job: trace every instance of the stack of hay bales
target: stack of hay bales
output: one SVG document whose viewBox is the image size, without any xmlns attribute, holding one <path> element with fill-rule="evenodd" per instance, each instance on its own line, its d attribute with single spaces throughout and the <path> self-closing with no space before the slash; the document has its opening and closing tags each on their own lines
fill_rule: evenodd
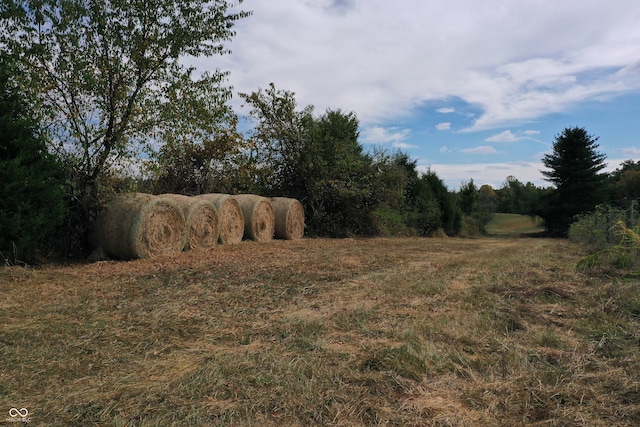
<svg viewBox="0 0 640 427">
<path fill-rule="evenodd" d="M 304 211 L 300 202 L 294 199 L 279 197 L 270 199 L 252 194 L 245 194 L 232 196 L 227 194 L 206 194 L 192 197 L 173 194 L 165 194 L 158 196 L 140 193 L 117 194 L 105 203 L 98 213 L 93 231 L 89 234 L 89 242 L 94 249 L 101 249 L 108 257 L 122 259 L 148 258 L 157 256 L 178 254 L 184 250 L 211 249 L 218 244 L 231 244 L 240 242 L 244 239 L 267 243 L 274 238 L 292 240 L 302 238 L 304 233 Z"/>
</svg>

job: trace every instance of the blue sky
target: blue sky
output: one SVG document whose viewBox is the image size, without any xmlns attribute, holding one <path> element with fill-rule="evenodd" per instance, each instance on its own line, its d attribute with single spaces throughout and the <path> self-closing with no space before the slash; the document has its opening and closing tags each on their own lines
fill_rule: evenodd
<svg viewBox="0 0 640 427">
<path fill-rule="evenodd" d="M 295 92 L 299 108 L 312 104 L 320 114 L 328 108 L 355 112 L 361 122 L 360 139 L 364 146 L 376 145 L 407 152 L 423 171 L 430 167 L 453 189 L 472 178 L 477 185 L 490 184 L 498 189 L 508 175 L 543 186 L 541 157 L 549 151 L 556 135 L 566 127 L 585 127 L 590 134 L 599 137 L 600 151 L 606 154 L 610 171 L 627 159 L 640 160 L 640 3 L 635 0 L 447 0 L 244 0 L 239 8 L 253 11 L 253 16 L 236 23 L 237 36 L 228 45 L 233 54 L 194 61 L 199 70 L 230 70 L 229 84 L 238 92 L 251 92 L 274 83 L 276 88 Z M 241 114 L 240 99 L 236 96 L 233 102 Z"/>
</svg>

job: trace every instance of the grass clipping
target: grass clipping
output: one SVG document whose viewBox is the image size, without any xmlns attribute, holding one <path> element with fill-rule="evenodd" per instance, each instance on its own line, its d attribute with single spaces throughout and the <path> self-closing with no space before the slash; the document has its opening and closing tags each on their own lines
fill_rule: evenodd
<svg viewBox="0 0 640 427">
<path fill-rule="evenodd" d="M 244 235 L 244 215 L 237 201 L 227 194 L 213 193 L 209 194 L 203 194 L 195 198 L 203 200 L 213 203 L 216 208 L 218 213 L 219 229 L 219 242 L 222 244 L 232 244 L 241 242 Z"/>
<path fill-rule="evenodd" d="M 300 239 L 304 236 L 305 219 L 303 206 L 298 200 L 290 198 L 278 197 L 273 197 L 271 201 L 275 217 L 275 239 L 293 240 Z"/>
<path fill-rule="evenodd" d="M 99 212 L 96 220 L 95 227 L 89 238 L 91 244 L 96 248 L 102 248 L 109 257 L 124 259 L 149 258 L 164 255 L 173 255 L 178 254 L 183 250 L 186 240 L 186 232 L 185 219 L 181 209 L 172 201 L 156 196 L 139 193 L 118 194 L 108 201 Z"/>
<path fill-rule="evenodd" d="M 275 217 L 273 208 L 270 200 L 262 196 L 247 194 L 231 196 L 240 204 L 244 217 L 244 238 L 259 242 L 266 242 L 273 239 L 275 230 Z"/>
<path fill-rule="evenodd" d="M 210 201 L 204 199 L 175 194 L 163 194 L 161 197 L 175 203 L 182 211 L 186 222 L 187 236 L 185 249 L 208 249 L 217 245 L 220 232 L 220 228 L 217 209 L 215 205 Z"/>
</svg>

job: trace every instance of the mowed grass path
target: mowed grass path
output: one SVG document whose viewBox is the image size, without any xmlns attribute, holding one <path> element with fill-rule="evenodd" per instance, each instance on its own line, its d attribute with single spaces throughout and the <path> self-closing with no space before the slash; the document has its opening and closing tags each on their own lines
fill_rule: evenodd
<svg viewBox="0 0 640 427">
<path fill-rule="evenodd" d="M 380 238 L 376 239 L 305 239 L 296 242 L 244 243 L 162 259 L 37 268 L 8 267 L 0 269 L 0 409 L 2 422 L 11 407 L 28 409 L 33 425 L 92 426 L 343 425 L 487 426 L 496 425 L 630 426 L 640 424 L 639 279 L 585 275 L 573 269 L 582 254 L 566 240 L 513 238 L 479 239 Z"/>
</svg>

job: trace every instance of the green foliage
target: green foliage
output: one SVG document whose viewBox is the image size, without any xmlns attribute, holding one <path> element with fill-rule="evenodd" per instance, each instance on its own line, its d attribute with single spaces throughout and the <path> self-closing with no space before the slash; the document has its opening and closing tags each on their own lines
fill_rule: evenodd
<svg viewBox="0 0 640 427">
<path fill-rule="evenodd" d="M 465 238 L 477 238 L 488 233 L 486 231 L 486 226 L 483 227 L 479 222 L 477 218 L 470 216 L 464 215 L 462 219 L 460 233 L 459 231 L 459 236 Z"/>
<path fill-rule="evenodd" d="M 373 188 L 373 197 L 376 201 L 376 207 L 373 212 L 373 225 L 377 234 L 388 236 L 403 235 L 417 235 L 416 218 L 418 214 L 414 206 L 410 206 L 410 192 L 419 177 L 416 170 L 416 161 L 412 161 L 407 154 L 398 151 L 390 153 L 377 147 L 374 151 L 372 168 L 375 181 Z"/>
<path fill-rule="evenodd" d="M 564 128 L 562 133 L 556 137 L 551 154 L 546 154 L 542 160 L 544 164 L 549 170 L 541 171 L 547 180 L 554 184 L 555 190 L 548 197 L 545 211 L 540 213 L 544 220 L 548 232 L 561 235 L 566 235 L 570 225 L 576 215 L 591 211 L 599 204 L 605 201 L 607 197 L 607 175 L 599 172 L 605 167 L 605 155 L 596 151 L 598 147 L 597 138 L 587 134 L 584 128 Z"/>
<path fill-rule="evenodd" d="M 372 213 L 373 226 L 377 235 L 384 236 L 413 236 L 417 234 L 416 228 L 410 226 L 411 216 L 390 207 L 383 203 L 378 205 Z"/>
<path fill-rule="evenodd" d="M 481 193 L 472 179 L 462 184 L 460 190 L 457 194 L 458 203 L 464 215 L 462 222 L 461 235 L 464 237 L 476 237 L 487 233 L 486 227 L 495 211 L 495 207 L 491 195 L 492 190 L 491 187 L 483 186 L 484 190 L 483 205 L 481 210 L 480 203 L 480 199 Z"/>
<path fill-rule="evenodd" d="M 419 179 L 414 179 L 410 186 L 407 196 L 406 221 L 408 225 L 415 229 L 419 235 L 429 235 L 443 228 L 443 217 L 439 201 L 437 195 L 434 191 L 434 185 L 442 183 L 433 172 L 428 171 L 428 173 L 421 175 Z"/>
<path fill-rule="evenodd" d="M 221 127 L 215 134 L 200 140 L 188 140 L 167 142 L 161 147 L 156 156 L 157 161 L 154 165 L 156 179 L 152 187 L 152 193 L 173 193 L 191 195 L 207 193 L 231 193 L 241 187 L 239 178 L 243 173 L 242 168 L 244 164 L 241 150 L 246 145 L 242 136 L 236 129 L 237 119 L 229 119 L 229 127 Z"/>
<path fill-rule="evenodd" d="M 371 158 L 363 153 L 362 147 L 358 142 L 358 129 L 359 123 L 354 113 L 345 114 L 339 111 L 330 111 L 312 122 L 309 143 L 309 150 L 304 157 L 312 153 L 313 157 L 305 158 L 304 163 L 309 166 L 309 176 L 314 180 L 308 184 L 307 202 L 313 213 L 309 219 L 310 227 L 332 236 L 345 236 L 351 233 L 362 235 L 368 235 L 373 233 L 370 214 L 375 206 L 373 195 L 373 186 L 375 182 L 372 178 Z"/>
<path fill-rule="evenodd" d="M 297 111 L 294 93 L 278 90 L 271 84 L 268 89 L 240 95 L 251 108 L 250 114 L 255 124 L 249 141 L 252 188 L 256 192 L 297 198 L 305 207 L 308 234 L 338 237 L 352 235 L 386 235 L 409 234 L 429 235 L 442 229 L 448 234 L 455 235 L 460 230 L 461 214 L 451 194 L 439 178 L 431 171 L 419 177 L 415 163 L 404 153 L 374 149 L 372 154 L 365 153 L 358 139 L 358 120 L 354 113 L 330 110 L 316 117 L 311 106 Z"/>
<path fill-rule="evenodd" d="M 18 89 L 12 77 L 14 71 L 6 61 L 0 59 L 0 151 L 0 180 L 3 184 L 0 188 L 0 256 L 6 261 L 15 262 L 19 260 L 30 262 L 34 261 L 38 247 L 46 236 L 54 230 L 63 220 L 65 212 L 63 178 L 63 171 L 56 159 L 47 152 L 45 139 L 41 135 L 40 128 L 29 107 L 26 99 Z"/>
<path fill-rule="evenodd" d="M 301 111 L 296 110 L 295 94 L 288 91 L 278 90 L 272 82 L 268 89 L 240 95 L 251 109 L 250 116 L 255 123 L 249 142 L 250 151 L 248 164 L 251 170 L 252 183 L 254 187 L 264 192 L 287 195 L 295 197 L 308 192 L 308 177 L 304 172 L 313 169 L 312 159 L 307 153 L 314 148 L 310 140 L 310 132 L 314 122 L 313 109 L 310 105 Z"/>
<path fill-rule="evenodd" d="M 618 208 L 601 205 L 592 213 L 579 216 L 575 222 L 571 224 L 568 235 L 570 240 L 584 247 L 590 254 L 581 260 L 578 265 L 578 269 L 589 270 L 601 267 L 617 269 L 636 270 L 640 264 L 640 216 L 634 208 L 636 204 L 634 202 L 629 210 L 623 210 Z"/>
<path fill-rule="evenodd" d="M 570 225 L 568 236 L 571 241 L 580 244 L 588 250 L 593 252 L 601 250 L 615 244 L 614 226 L 620 220 L 625 217 L 625 212 L 620 209 L 611 207 L 607 205 L 599 205 L 592 213 L 579 215 L 574 222 Z"/>
<path fill-rule="evenodd" d="M 439 232 L 446 227 L 449 233 L 457 233 L 454 216 L 455 208 L 451 195 L 442 181 L 431 171 L 419 176 L 416 167 L 416 160 L 411 161 L 406 153 L 398 152 L 388 154 L 379 150 L 374 158 L 375 180 L 376 219 L 383 226 L 381 231 L 385 234 L 401 234 L 408 235 L 413 234 L 428 236 Z"/>
<path fill-rule="evenodd" d="M 625 160 L 611 175 L 611 180 L 610 184 L 611 188 L 612 202 L 618 206 L 623 207 L 627 207 L 630 201 L 631 201 L 640 199 L 640 161 L 636 162 L 632 160 Z"/>
<path fill-rule="evenodd" d="M 576 267 L 578 270 L 587 271 L 602 268 L 622 269 L 629 270 L 633 265 L 637 265 L 638 255 L 639 257 L 638 247 L 630 248 L 619 245 L 616 245 L 609 248 L 588 255 L 579 261 Z"/>
<path fill-rule="evenodd" d="M 325 236 L 342 237 L 353 234 L 368 235 L 375 233 L 375 221 L 373 213 L 376 206 L 376 176 L 372 157 L 364 153 L 358 141 L 358 130 L 359 122 L 355 114 L 329 110 L 323 115 L 314 118 L 312 107 L 297 112 L 294 93 L 277 90 L 272 83 L 266 91 L 259 90 L 251 94 L 240 94 L 252 108 L 251 115 L 257 122 L 250 141 L 255 168 L 254 188 L 265 194 L 281 195 L 297 198 L 305 207 L 308 234 Z"/>
<path fill-rule="evenodd" d="M 497 210 L 498 202 L 498 196 L 497 194 L 490 185 L 484 185 L 480 187 L 479 193 L 478 204 L 478 209 L 477 213 L 478 217 L 485 225 L 489 223 L 493 218 Z"/>
<path fill-rule="evenodd" d="M 462 221 L 462 214 L 461 210 L 455 202 L 454 196 L 448 189 L 442 180 L 433 171 L 429 170 L 419 178 L 422 184 L 419 184 L 420 191 L 418 199 L 420 206 L 420 211 L 425 217 L 425 224 L 429 224 L 430 219 L 436 211 L 433 205 L 433 201 L 437 202 L 437 207 L 440 213 L 439 222 L 432 227 L 430 231 L 434 231 L 439 228 L 444 229 L 445 233 L 451 236 L 456 235 L 460 232 Z M 429 191 L 432 196 L 429 196 Z"/>
<path fill-rule="evenodd" d="M 216 131 L 217 125 L 229 115 L 224 103 L 231 95 L 230 90 L 222 86 L 226 76 L 224 72 L 206 73 L 196 78 L 194 69 L 185 67 L 181 59 L 185 57 L 212 56 L 227 53 L 222 43 L 230 40 L 234 34 L 232 27 L 235 21 L 249 15 L 245 12 L 227 13 L 231 5 L 228 1 L 190 0 L 113 0 L 106 2 L 98 0 L 5 0 L 0 6 L 0 46 L 4 46 L 8 54 L 19 59 L 19 85 L 38 99 L 43 124 L 51 134 L 52 147 L 73 171 L 74 185 L 78 193 L 77 198 L 85 219 L 89 219 L 96 202 L 99 177 L 116 162 L 129 158 L 141 149 L 162 141 L 173 143 L 189 140 L 203 141 Z"/>
<path fill-rule="evenodd" d="M 416 170 L 416 161 L 410 159 L 407 154 L 399 151 L 391 152 L 386 151 L 379 148 L 374 148 L 372 167 L 375 178 L 374 195 L 375 199 L 395 210 L 401 211 L 406 209 L 411 196 L 411 190 L 418 179 L 418 174 Z"/>
<path fill-rule="evenodd" d="M 524 184 L 513 176 L 508 176 L 504 184 L 496 193 L 498 196 L 498 204 L 497 211 L 503 213 L 510 213 L 534 216 L 539 213 L 540 204 L 547 190 L 536 187 L 531 181 Z"/>
<path fill-rule="evenodd" d="M 477 209 L 478 205 L 479 194 L 478 189 L 472 179 L 468 180 L 470 181 L 462 183 L 462 184 L 458 193 L 458 203 L 462 211 L 466 215 L 470 215 L 474 213 Z"/>
</svg>

